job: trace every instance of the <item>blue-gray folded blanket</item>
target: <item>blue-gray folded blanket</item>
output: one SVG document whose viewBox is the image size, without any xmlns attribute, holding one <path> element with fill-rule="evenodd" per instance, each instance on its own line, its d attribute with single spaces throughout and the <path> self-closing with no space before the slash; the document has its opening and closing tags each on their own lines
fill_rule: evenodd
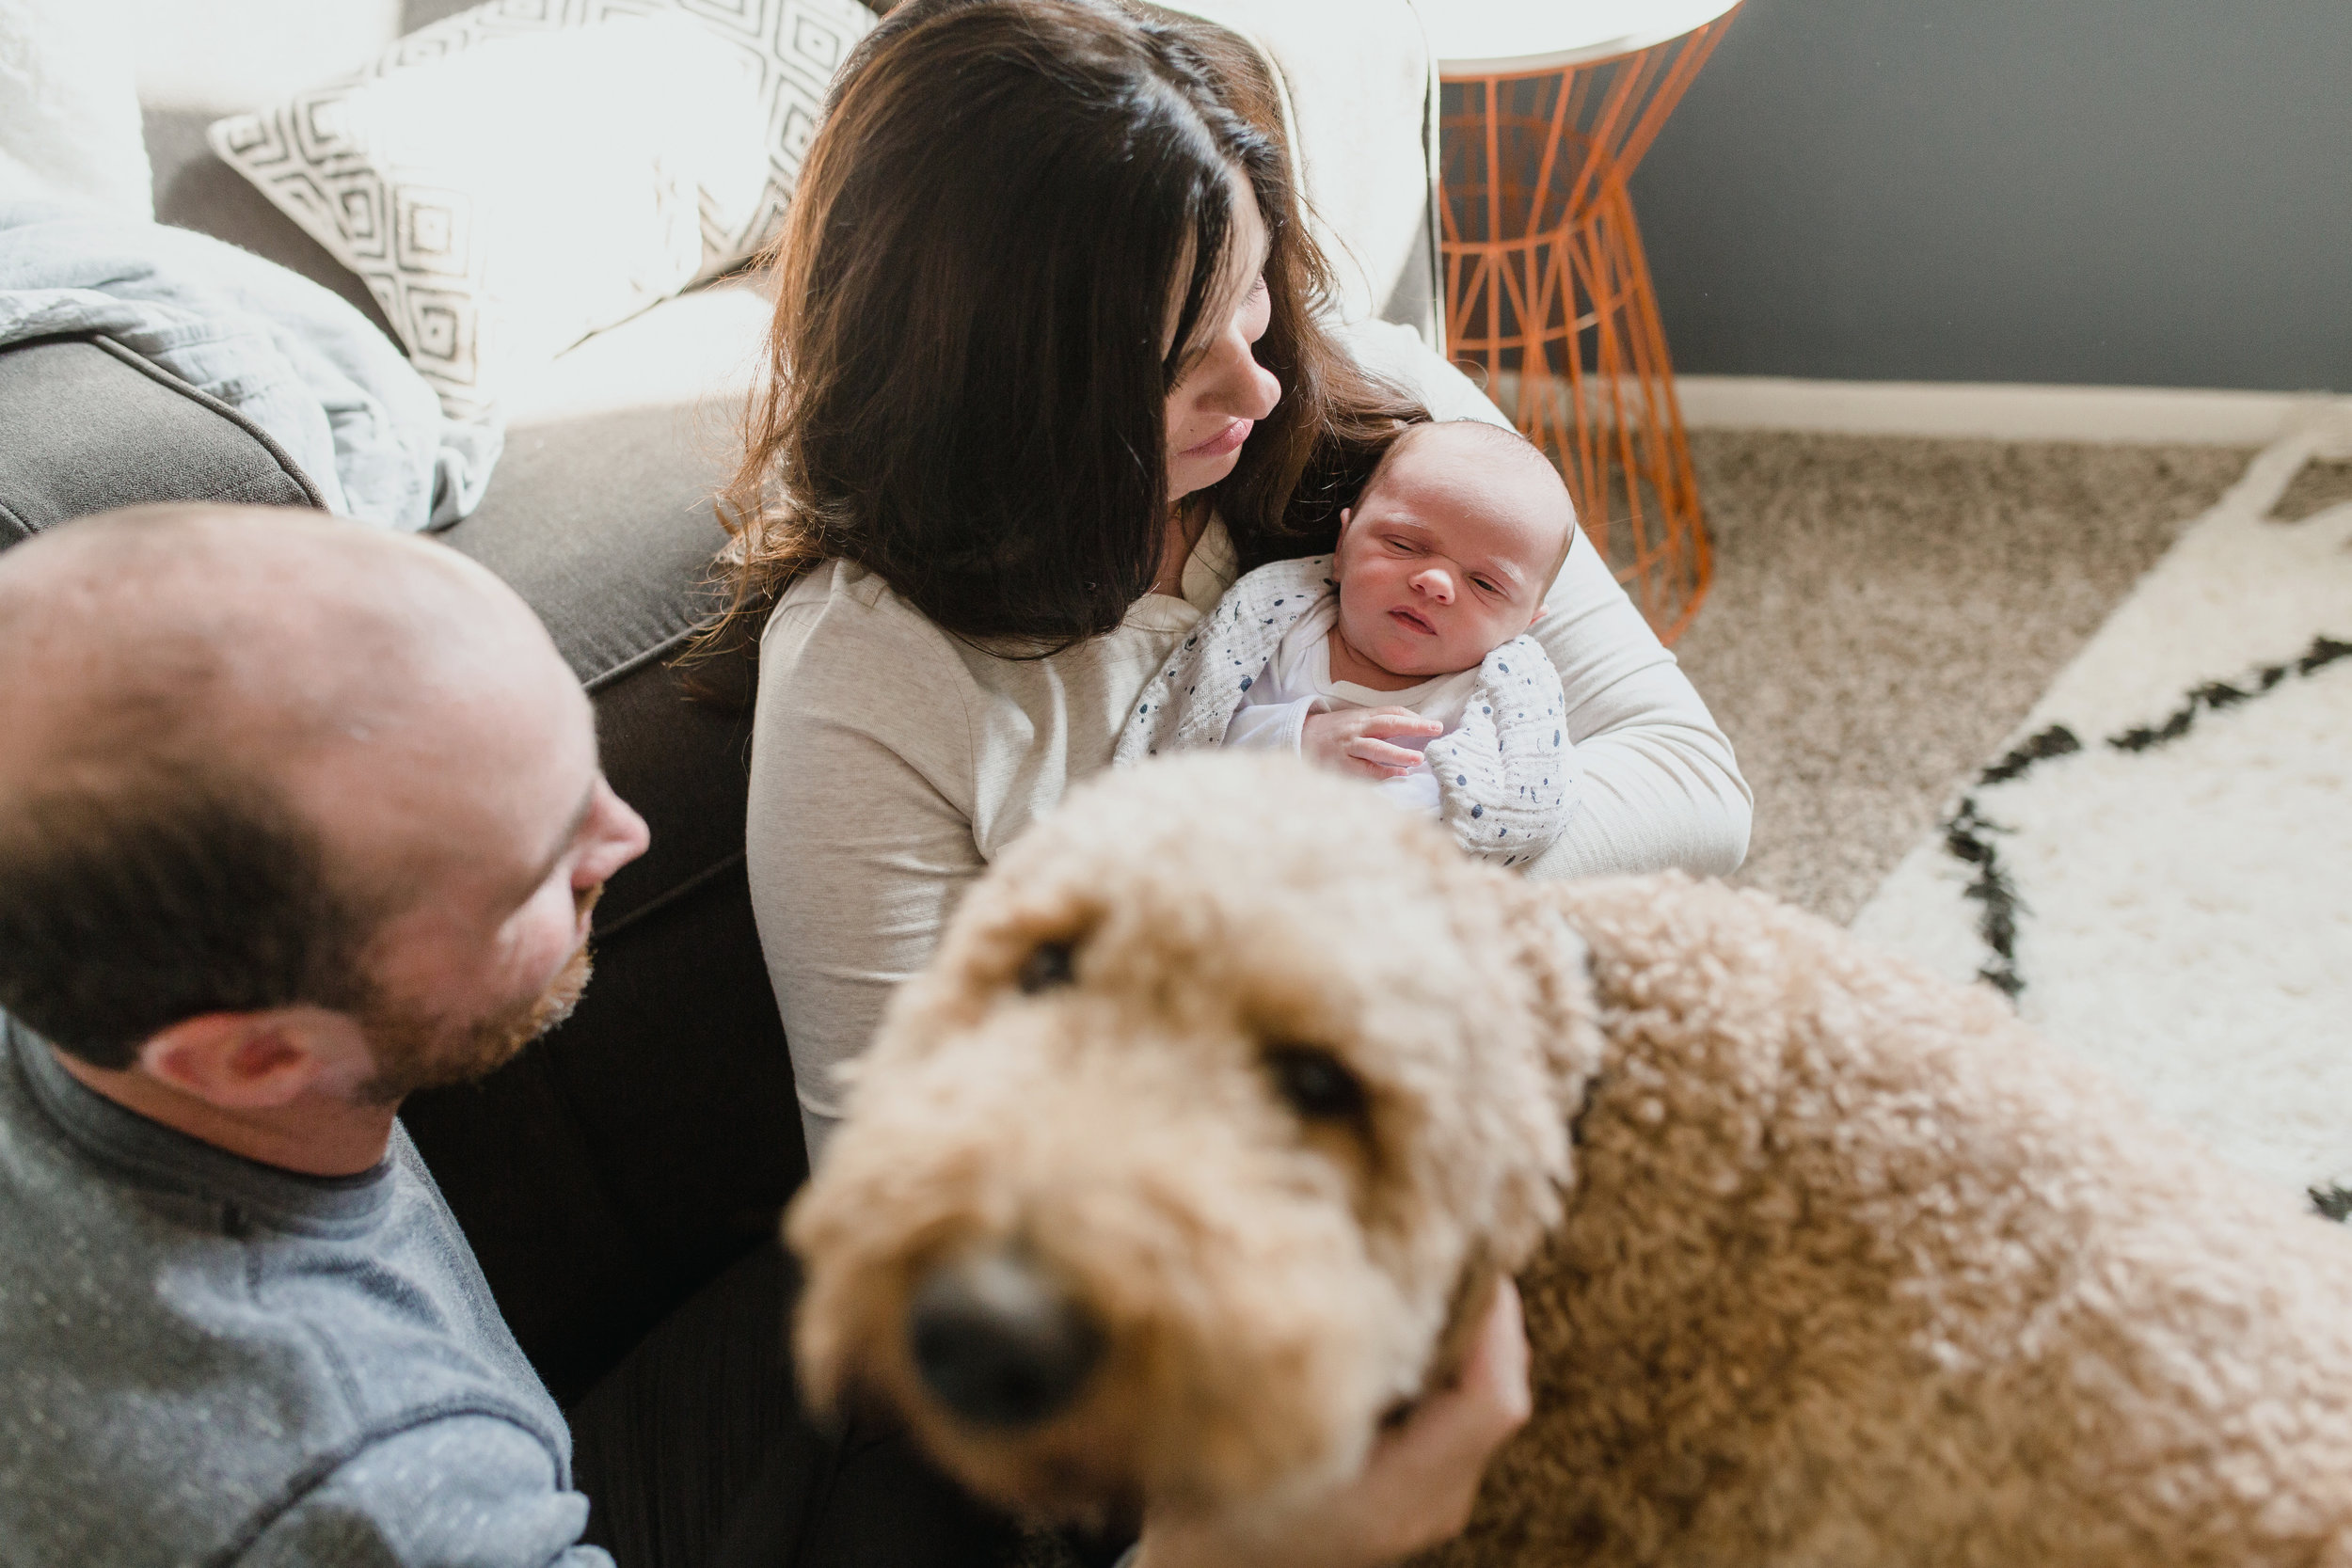
<svg viewBox="0 0 2352 1568">
<path fill-rule="evenodd" d="M 330 512 L 391 529 L 416 531 L 455 523 L 477 504 L 503 444 L 500 427 L 449 420 L 432 389 L 388 338 L 346 301 L 310 280 L 234 246 L 193 231 L 114 217 L 87 208 L 52 202 L 0 202 L 0 346 L 43 336 L 103 333 L 243 413 L 272 436 L 314 483 Z"/>
</svg>

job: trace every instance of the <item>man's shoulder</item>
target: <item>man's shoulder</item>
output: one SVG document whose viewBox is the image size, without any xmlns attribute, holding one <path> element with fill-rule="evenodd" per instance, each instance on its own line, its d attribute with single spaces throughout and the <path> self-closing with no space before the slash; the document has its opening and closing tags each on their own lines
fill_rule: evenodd
<svg viewBox="0 0 2352 1568">
<path fill-rule="evenodd" d="M 43 1083 L 21 1031 L 0 1043 L 0 1560 L 8 1562 L 184 1560 L 217 1544 L 370 1444 L 439 1416 L 474 1412 L 532 1433 L 559 1473 L 569 1464 L 563 1422 L 498 1321 L 464 1243 L 426 1179 L 395 1158 L 375 1183 L 318 1184 L 309 1224 L 273 1208 L 266 1179 L 247 1189 L 172 1165 L 169 1145 L 118 1159 L 68 1130 L 42 1101 Z"/>
</svg>

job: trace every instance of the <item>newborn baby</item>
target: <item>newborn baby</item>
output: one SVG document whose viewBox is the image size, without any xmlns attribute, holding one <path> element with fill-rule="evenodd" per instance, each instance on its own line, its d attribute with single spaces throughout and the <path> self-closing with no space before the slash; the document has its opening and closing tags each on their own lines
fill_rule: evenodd
<svg viewBox="0 0 2352 1568">
<path fill-rule="evenodd" d="M 1227 745 L 1295 751 L 1315 765 L 1377 780 L 1401 803 L 1438 813 L 1441 796 L 1423 749 L 1460 723 L 1486 657 L 1530 629 L 1574 539 L 1574 510 L 1558 473 L 1534 446 L 1513 433 L 1476 420 L 1410 426 L 1392 443 L 1352 509 L 1344 512 L 1331 575 L 1338 588 L 1293 624 L 1247 690 L 1222 738 Z"/>
<path fill-rule="evenodd" d="M 1162 750 L 1229 744 L 1293 750 L 1315 764 L 1376 780 L 1399 803 L 1438 814 L 1466 848 L 1509 864 L 1540 852 L 1561 830 L 1572 770 L 1558 678 L 1542 648 L 1526 635 L 1576 536 L 1574 511 L 1560 478 L 1538 451 L 1515 433 L 1478 421 L 1414 425 L 1399 435 L 1343 519 L 1337 555 L 1270 563 L 1238 581 L 1145 689 L 1121 734 L 1114 760 L 1127 764 Z"/>
</svg>

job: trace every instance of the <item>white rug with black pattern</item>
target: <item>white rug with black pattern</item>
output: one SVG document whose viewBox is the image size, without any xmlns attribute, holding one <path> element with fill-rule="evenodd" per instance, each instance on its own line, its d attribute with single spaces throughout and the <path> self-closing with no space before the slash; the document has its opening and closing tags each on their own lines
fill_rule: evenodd
<svg viewBox="0 0 2352 1568">
<path fill-rule="evenodd" d="M 1937 830 L 1902 861 L 1854 921 L 1854 930 L 1959 979 L 1978 978 L 2010 993 L 2024 1017 L 2058 1044 L 2097 1063 L 2242 1166 L 2341 1218 L 2352 1208 L 2352 501 L 2289 523 L 2272 510 L 2308 461 L 2352 457 L 2352 429 L 2317 419 L 2256 456 L 2242 480 L 2154 565 L 2041 700 L 2004 752 L 1965 784 Z"/>
</svg>

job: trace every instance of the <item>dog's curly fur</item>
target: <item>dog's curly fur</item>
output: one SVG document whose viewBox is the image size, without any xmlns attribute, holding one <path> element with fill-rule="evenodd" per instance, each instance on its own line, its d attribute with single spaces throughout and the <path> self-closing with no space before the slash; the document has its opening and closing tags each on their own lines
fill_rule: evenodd
<svg viewBox="0 0 2352 1568">
<path fill-rule="evenodd" d="M 2352 1563 L 2352 1237 L 2244 1180 L 2030 1036 L 1989 991 L 1957 990 L 1772 899 L 1672 876 L 1544 885 L 1477 866 L 1359 786 L 1236 755 L 1161 763 L 1083 788 L 973 890 L 931 970 L 903 990 L 853 1088 L 850 1114 L 788 1226 L 809 1270 L 798 1346 L 812 1396 L 877 1391 L 971 1484 L 1047 1516 L 1138 1503 L 1270 1517 L 1355 1470 L 1385 1417 L 1446 1375 L 1454 1334 L 1498 1269 L 1519 1275 L 1535 1357 L 1536 1417 L 1492 1468 L 1471 1531 L 1439 1557 L 1467 1563 Z M 931 1262 L 976 1244 L 1016 1243 L 1086 1304 L 1109 1350 L 1073 1407 L 1034 1431 L 973 1431 L 928 1398 L 904 1343 L 910 1283 Z M 1280 1096 L 1266 1053 L 1300 1044 L 1336 1055 L 1364 1086 L 1361 1116 L 1303 1118 Z M 1072 981 L 1030 994 L 1015 979 L 1046 942 L 1071 944 Z"/>
</svg>

